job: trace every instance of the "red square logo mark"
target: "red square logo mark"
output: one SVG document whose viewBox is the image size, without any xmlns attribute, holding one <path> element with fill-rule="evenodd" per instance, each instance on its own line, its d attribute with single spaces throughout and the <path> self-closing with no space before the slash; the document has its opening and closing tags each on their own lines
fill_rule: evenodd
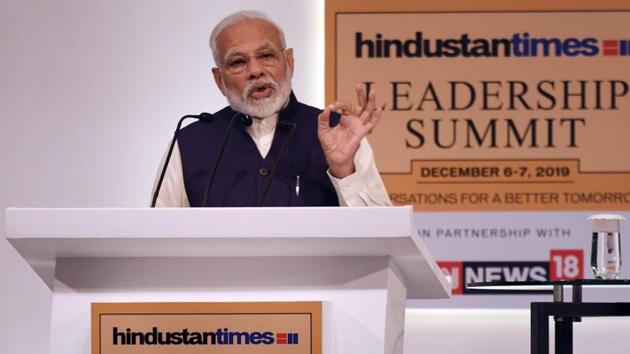
<svg viewBox="0 0 630 354">
<path fill-rule="evenodd" d="M 603 40 L 603 55 L 606 56 L 618 56 L 619 54 L 619 41 L 615 40 Z"/>
<path fill-rule="evenodd" d="M 277 333 L 276 336 L 276 344 L 287 344 L 287 333 Z"/>
<path fill-rule="evenodd" d="M 583 261 L 584 257 L 582 249 L 570 249 L 562 250 L 558 249 L 554 250 L 550 250 L 550 257 L 549 262 L 550 268 L 549 280 L 565 280 L 582 279 L 584 276 L 584 263 Z"/>
</svg>

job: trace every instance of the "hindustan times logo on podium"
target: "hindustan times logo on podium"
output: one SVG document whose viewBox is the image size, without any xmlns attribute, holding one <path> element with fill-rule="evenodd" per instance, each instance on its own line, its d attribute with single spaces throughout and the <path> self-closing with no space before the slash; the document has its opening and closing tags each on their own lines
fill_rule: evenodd
<svg viewBox="0 0 630 354">
<path fill-rule="evenodd" d="M 269 345 L 276 344 L 280 345 L 289 344 L 298 344 L 299 340 L 299 333 L 274 333 L 269 331 L 263 332 L 258 331 L 254 332 L 237 332 L 231 331 L 227 328 L 220 328 L 215 331 L 201 332 L 190 332 L 186 327 L 180 331 L 170 332 L 164 332 L 155 327 L 149 332 L 137 332 L 133 331 L 129 328 L 122 332 L 118 327 L 113 327 L 113 345 L 212 345 Z"/>
<path fill-rule="evenodd" d="M 171 354 L 184 353 L 214 353 L 237 354 L 242 353 L 321 354 L 321 302 L 313 302 L 231 303 L 92 303 L 92 354 L 150 353 L 155 354 L 167 352 Z"/>
</svg>

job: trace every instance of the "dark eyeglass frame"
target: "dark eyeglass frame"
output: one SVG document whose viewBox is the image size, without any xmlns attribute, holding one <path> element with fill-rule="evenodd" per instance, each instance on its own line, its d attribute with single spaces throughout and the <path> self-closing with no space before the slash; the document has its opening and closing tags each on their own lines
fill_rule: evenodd
<svg viewBox="0 0 630 354">
<path fill-rule="evenodd" d="M 276 66 L 281 60 L 281 56 L 286 54 L 288 48 L 283 48 L 279 50 L 272 48 L 264 48 L 259 50 L 256 54 L 250 55 L 238 54 L 231 56 L 219 66 L 230 74 L 235 75 L 241 74 L 247 69 L 252 59 L 255 60 L 263 66 L 268 67 Z"/>
</svg>

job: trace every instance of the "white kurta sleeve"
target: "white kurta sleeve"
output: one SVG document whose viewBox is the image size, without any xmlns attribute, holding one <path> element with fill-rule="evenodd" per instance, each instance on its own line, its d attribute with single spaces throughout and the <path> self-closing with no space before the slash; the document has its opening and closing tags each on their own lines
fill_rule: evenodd
<svg viewBox="0 0 630 354">
<path fill-rule="evenodd" d="M 381 178 L 375 163 L 373 152 L 366 138 L 363 138 L 358 149 L 354 159 L 355 167 L 355 173 L 342 179 L 335 178 L 328 170 L 328 175 L 338 196 L 340 205 L 353 207 L 360 206 L 391 206 L 392 204 Z"/>
<path fill-rule="evenodd" d="M 157 200 L 156 207 L 189 207 L 189 203 L 186 192 L 184 183 L 181 157 L 177 142 L 173 150 Z M 167 153 L 165 153 L 159 167 L 153 189 L 155 191 L 166 157 Z"/>
</svg>

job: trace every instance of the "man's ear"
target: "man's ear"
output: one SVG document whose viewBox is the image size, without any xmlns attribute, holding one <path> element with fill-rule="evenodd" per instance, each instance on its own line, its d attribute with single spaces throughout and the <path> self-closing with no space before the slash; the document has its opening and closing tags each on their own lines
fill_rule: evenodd
<svg viewBox="0 0 630 354">
<path fill-rule="evenodd" d="M 293 49 L 291 48 L 287 48 L 286 50 L 286 54 L 287 64 L 289 68 L 291 73 L 293 74 L 294 70 L 294 62 Z"/>
<path fill-rule="evenodd" d="M 223 95 L 225 96 L 225 85 L 219 68 L 217 67 L 213 67 L 212 70 L 214 80 L 217 86 Z"/>
</svg>

